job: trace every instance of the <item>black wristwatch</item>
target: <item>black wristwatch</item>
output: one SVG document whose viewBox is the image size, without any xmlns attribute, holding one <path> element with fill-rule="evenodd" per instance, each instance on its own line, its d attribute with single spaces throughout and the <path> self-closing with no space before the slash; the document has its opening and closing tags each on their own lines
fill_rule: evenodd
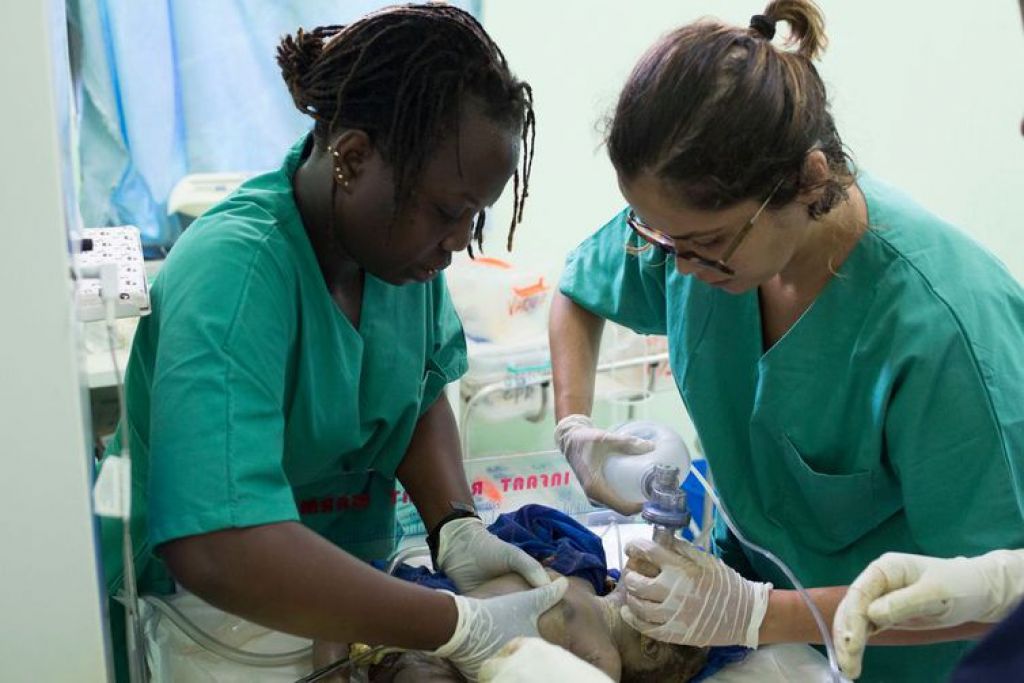
<svg viewBox="0 0 1024 683">
<path fill-rule="evenodd" d="M 470 504 L 458 501 L 449 501 L 452 512 L 442 518 L 428 534 L 426 540 L 431 556 L 432 565 L 434 566 L 435 571 L 439 570 L 437 556 L 440 537 L 440 531 L 443 526 L 449 522 L 459 519 L 469 517 L 473 517 L 480 519 L 474 507 Z"/>
</svg>

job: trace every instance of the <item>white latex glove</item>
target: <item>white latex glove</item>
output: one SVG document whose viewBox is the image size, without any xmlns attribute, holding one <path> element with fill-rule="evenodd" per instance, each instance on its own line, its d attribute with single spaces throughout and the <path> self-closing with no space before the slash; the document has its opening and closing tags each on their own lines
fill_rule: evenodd
<svg viewBox="0 0 1024 683">
<path fill-rule="evenodd" d="M 847 677 L 856 678 L 861 674 L 861 659 L 869 636 L 886 629 L 925 630 L 945 628 L 968 622 L 996 622 L 1005 617 L 1024 597 L 1024 550 L 997 550 L 978 557 L 942 559 L 904 553 L 886 553 L 872 563 L 855 579 L 838 608 L 833 623 L 833 634 L 840 666 Z"/>
<path fill-rule="evenodd" d="M 599 669 L 577 657 L 568 651 L 538 638 L 517 638 L 501 649 L 496 655 L 485 661 L 479 673 L 479 682 L 484 683 L 534 683 L 538 681 L 550 680 L 577 683 L 611 683 L 612 679 Z"/>
<path fill-rule="evenodd" d="M 489 532 L 479 518 L 467 517 L 448 522 L 440 529 L 437 560 L 439 569 L 452 579 L 461 593 L 470 591 L 492 578 L 512 572 L 519 574 L 532 586 L 537 587 L 551 583 L 550 578 L 539 562 L 530 556 L 523 550 L 501 540 Z"/>
<path fill-rule="evenodd" d="M 587 415 L 573 414 L 564 418 L 557 424 L 554 434 L 555 441 L 560 451 L 564 454 L 588 497 L 626 515 L 637 514 L 642 508 L 642 503 L 631 503 L 622 499 L 611 490 L 603 476 L 603 465 L 610 455 L 639 455 L 649 452 L 655 448 L 654 442 L 636 437 L 615 434 L 596 427 Z"/>
<path fill-rule="evenodd" d="M 759 629 L 766 613 L 771 584 L 748 581 L 716 557 L 701 551 L 686 541 L 676 540 L 672 551 L 648 539 L 637 539 L 627 544 L 626 553 L 631 559 L 646 561 L 661 570 L 653 579 L 632 570 L 624 576 L 628 599 L 622 611 L 623 619 L 635 629 L 656 640 L 694 646 L 717 646 L 740 645 L 757 648 Z"/>
<path fill-rule="evenodd" d="M 483 662 L 498 653 L 509 641 L 520 636 L 539 637 L 537 623 L 538 617 L 561 600 L 568 587 L 568 581 L 564 576 L 546 586 L 523 592 L 485 599 L 476 599 L 457 595 L 453 596 L 458 612 L 458 620 L 452 639 L 430 654 L 451 660 L 460 671 L 471 681 L 475 681 Z"/>
</svg>

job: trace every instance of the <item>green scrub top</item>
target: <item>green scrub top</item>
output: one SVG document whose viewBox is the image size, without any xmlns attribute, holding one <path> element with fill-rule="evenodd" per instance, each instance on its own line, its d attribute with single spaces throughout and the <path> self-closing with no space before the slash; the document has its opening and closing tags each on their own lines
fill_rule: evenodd
<svg viewBox="0 0 1024 683">
<path fill-rule="evenodd" d="M 395 471 L 404 456 L 419 417 L 467 367 L 465 340 L 442 275 L 426 283 L 392 286 L 366 273 L 360 323 L 356 329 L 330 296 L 294 201 L 291 179 L 312 145 L 307 137 L 289 152 L 281 169 L 255 178 L 191 225 L 172 250 L 151 288 L 152 314 L 141 321 L 133 343 L 125 384 L 133 466 L 133 539 L 141 590 L 164 592 L 172 587 L 165 569 L 151 551 L 169 540 L 224 529 L 298 520 L 338 546 L 363 559 L 385 558 L 393 548 Z M 104 565 L 110 590 L 117 590 L 122 576 L 120 524 L 103 521 Z M 117 439 L 108 452 L 120 450 Z"/>
<path fill-rule="evenodd" d="M 763 353 L 758 292 L 733 295 L 676 272 L 674 262 L 652 248 L 634 256 L 625 246 L 643 247 L 619 214 L 569 256 L 560 290 L 587 310 L 643 333 L 668 335 L 673 376 L 698 433 L 722 497 L 735 522 L 751 540 L 774 551 L 806 586 L 846 585 L 873 560 L 888 550 L 942 557 L 978 555 L 998 547 L 1024 547 L 1024 292 L 995 256 L 894 189 L 862 174 L 857 181 L 867 200 L 870 227 L 812 305 L 774 346 Z M 926 646 L 868 648 L 864 681 L 939 681 L 946 677 L 969 644 L 961 642 Z M 723 558 L 746 575 L 790 588 L 783 574 L 725 533 L 720 536 Z"/>
</svg>

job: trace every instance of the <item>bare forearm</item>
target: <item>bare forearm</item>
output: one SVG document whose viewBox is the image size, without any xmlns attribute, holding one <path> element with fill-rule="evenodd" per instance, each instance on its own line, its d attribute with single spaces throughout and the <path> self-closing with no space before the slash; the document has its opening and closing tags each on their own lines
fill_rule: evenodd
<svg viewBox="0 0 1024 683">
<path fill-rule="evenodd" d="M 393 645 L 413 649 L 434 649 L 450 639 L 458 617 L 452 597 L 395 579 L 353 557 L 300 524 L 289 522 L 237 529 L 230 529 L 172 541 L 158 548 L 178 583 L 215 606 L 276 630 L 327 641 Z"/>
<path fill-rule="evenodd" d="M 563 294 L 556 292 L 551 308 L 549 328 L 550 346 L 553 370 L 556 421 L 570 414 L 581 414 L 590 415 L 593 405 L 595 374 L 604 320 L 579 306 Z"/>
<path fill-rule="evenodd" d="M 446 397 L 442 395 L 420 418 L 405 456 L 397 471 L 397 475 L 415 505 L 428 530 L 432 529 L 444 517 L 452 511 L 450 501 L 472 504 L 473 498 L 463 466 L 457 427 L 452 409 Z"/>
<path fill-rule="evenodd" d="M 796 590 L 773 590 L 770 595 L 768 608 L 759 633 L 759 643 L 764 644 L 787 642 L 822 643 L 822 637 L 810 611 Z M 889 630 L 873 636 L 868 642 L 873 645 L 912 645 L 957 640 L 974 639 L 986 632 L 991 625 L 969 623 L 957 627 L 927 631 Z M 829 629 L 832 625 L 838 604 L 846 594 L 847 586 L 808 589 L 808 593 L 821 612 Z"/>
</svg>

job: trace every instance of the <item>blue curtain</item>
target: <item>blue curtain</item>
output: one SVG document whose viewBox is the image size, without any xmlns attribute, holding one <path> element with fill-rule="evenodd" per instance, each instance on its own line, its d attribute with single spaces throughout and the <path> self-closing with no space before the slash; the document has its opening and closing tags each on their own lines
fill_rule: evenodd
<svg viewBox="0 0 1024 683">
<path fill-rule="evenodd" d="M 85 226 L 132 224 L 139 226 L 147 247 L 168 246 L 177 235 L 174 222 L 166 215 L 166 200 L 175 183 L 188 173 L 227 171 L 261 171 L 278 166 L 288 146 L 310 126 L 310 120 L 295 110 L 274 59 L 279 39 L 299 27 L 345 23 L 389 3 L 370 0 L 305 0 L 290 2 L 267 0 L 68 0 L 69 38 L 79 120 L 79 202 Z M 479 15 L 479 0 L 452 3 Z"/>
</svg>

